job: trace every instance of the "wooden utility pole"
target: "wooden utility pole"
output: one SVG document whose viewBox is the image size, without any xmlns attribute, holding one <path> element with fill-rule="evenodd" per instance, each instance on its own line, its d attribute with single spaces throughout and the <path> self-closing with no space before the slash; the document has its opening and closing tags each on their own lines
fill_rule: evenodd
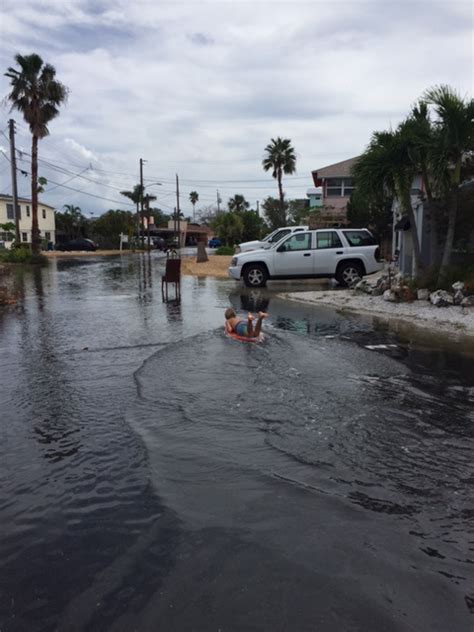
<svg viewBox="0 0 474 632">
<path fill-rule="evenodd" d="M 181 242 L 180 221 L 180 216 L 179 195 L 179 181 L 178 174 L 176 174 L 176 189 L 177 205 L 176 209 L 177 217 L 178 241 L 178 248 L 182 247 L 181 246 Z"/>
<path fill-rule="evenodd" d="M 259 200 L 257 200 L 256 205 L 257 209 L 257 213 L 258 217 L 260 215 L 259 210 Z"/>
<path fill-rule="evenodd" d="M 9 123 L 10 155 L 12 184 L 12 193 L 15 224 L 15 241 L 17 246 L 21 243 L 20 234 L 20 210 L 18 202 L 17 175 L 16 161 L 15 144 L 15 121 L 10 118 Z"/>
<path fill-rule="evenodd" d="M 218 189 L 217 191 L 217 208 L 218 214 L 220 211 L 220 207 L 221 200 Z"/>
<path fill-rule="evenodd" d="M 143 165 L 144 161 L 141 157 L 140 160 L 140 206 L 139 215 L 137 219 L 138 225 L 138 237 L 140 241 L 140 222 L 143 222 L 143 196 L 144 192 L 143 179 Z"/>
</svg>

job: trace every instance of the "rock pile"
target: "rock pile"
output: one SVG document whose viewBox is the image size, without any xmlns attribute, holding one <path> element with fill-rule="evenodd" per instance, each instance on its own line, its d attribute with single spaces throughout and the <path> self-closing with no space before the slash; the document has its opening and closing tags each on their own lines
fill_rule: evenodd
<svg viewBox="0 0 474 632">
<path fill-rule="evenodd" d="M 357 281 L 352 287 L 356 292 L 360 292 L 375 296 L 382 296 L 385 301 L 392 302 L 410 302 L 415 300 L 428 301 L 432 304 L 438 307 L 447 307 L 453 305 L 459 305 L 465 308 L 470 308 L 474 307 L 474 295 L 466 295 L 466 291 L 464 283 L 459 281 L 452 285 L 452 292 L 440 289 L 431 292 L 426 288 L 413 289 L 412 285 L 408 284 L 406 279 L 400 274 L 391 277 L 387 274 L 381 276 L 374 282 L 364 279 Z"/>
</svg>

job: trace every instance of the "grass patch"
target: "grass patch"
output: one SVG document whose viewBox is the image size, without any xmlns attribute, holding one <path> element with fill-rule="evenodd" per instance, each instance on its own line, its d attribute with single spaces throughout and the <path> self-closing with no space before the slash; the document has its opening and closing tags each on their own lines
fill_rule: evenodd
<svg viewBox="0 0 474 632">
<path fill-rule="evenodd" d="M 216 249 L 215 254 L 218 255 L 232 256 L 234 253 L 234 248 L 230 246 L 220 246 L 220 247 Z"/>
</svg>

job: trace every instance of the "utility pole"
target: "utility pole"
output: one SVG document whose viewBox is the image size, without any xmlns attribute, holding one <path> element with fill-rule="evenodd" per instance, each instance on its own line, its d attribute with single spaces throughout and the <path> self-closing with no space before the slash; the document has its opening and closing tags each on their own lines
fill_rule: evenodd
<svg viewBox="0 0 474 632">
<path fill-rule="evenodd" d="M 11 163 L 12 193 L 15 225 L 15 239 L 16 245 L 20 244 L 20 211 L 18 203 L 17 176 L 15 144 L 15 121 L 11 118 L 9 121 L 10 156 Z"/>
<path fill-rule="evenodd" d="M 142 222 L 143 222 L 143 194 L 144 190 L 143 183 L 143 165 L 144 161 L 141 157 L 139 162 L 140 164 L 140 210 L 137 219 L 138 233 L 138 237 L 140 243 L 140 217 Z"/>
<path fill-rule="evenodd" d="M 179 178 L 177 173 L 176 176 L 176 189 L 177 205 L 176 209 L 177 215 L 178 240 L 178 248 L 182 247 L 181 246 L 181 242 L 180 223 L 180 216 L 179 195 Z"/>
<path fill-rule="evenodd" d="M 259 201 L 258 199 L 256 203 L 257 209 L 257 213 L 258 217 L 260 215 L 259 210 Z"/>
<path fill-rule="evenodd" d="M 220 211 L 220 204 L 222 200 L 221 200 L 218 189 L 217 192 L 217 208 L 218 214 Z"/>
</svg>

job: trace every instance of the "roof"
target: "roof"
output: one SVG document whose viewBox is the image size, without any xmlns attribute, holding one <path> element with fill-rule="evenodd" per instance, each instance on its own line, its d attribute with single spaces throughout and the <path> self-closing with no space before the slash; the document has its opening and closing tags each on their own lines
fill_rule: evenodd
<svg viewBox="0 0 474 632">
<path fill-rule="evenodd" d="M 325 167 L 323 167 L 312 171 L 313 177 L 321 178 L 336 177 L 351 177 L 351 170 L 353 166 L 361 156 L 357 156 Z"/>
<path fill-rule="evenodd" d="M 19 203 L 23 203 L 32 204 L 31 199 L 18 196 L 17 200 Z M 13 197 L 12 195 L 4 194 L 0 194 L 0 199 L 3 200 L 12 200 L 13 202 Z M 39 200 L 38 201 L 38 205 L 41 206 L 47 207 L 54 210 L 55 207 L 52 206 Z"/>
</svg>

